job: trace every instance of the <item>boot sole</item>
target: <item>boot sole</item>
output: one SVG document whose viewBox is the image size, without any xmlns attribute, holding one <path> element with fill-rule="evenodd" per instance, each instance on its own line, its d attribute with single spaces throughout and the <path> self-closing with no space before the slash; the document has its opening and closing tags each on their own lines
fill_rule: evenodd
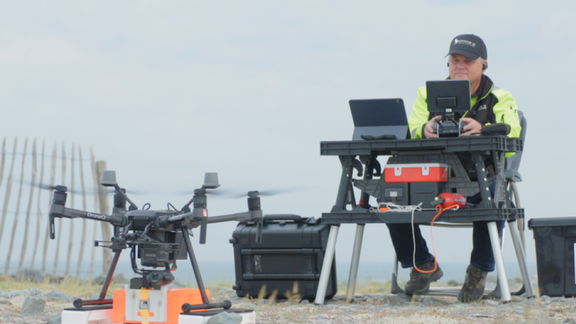
<svg viewBox="0 0 576 324">
<path fill-rule="evenodd" d="M 429 291 L 430 285 L 430 283 L 438 281 L 443 275 L 443 271 L 440 269 L 435 273 L 434 273 L 430 280 L 428 284 L 425 288 L 417 290 L 415 290 L 411 292 L 405 289 L 405 294 L 409 295 L 418 294 L 423 294 Z"/>
<path fill-rule="evenodd" d="M 475 298 L 474 297 L 473 295 L 465 293 L 460 292 L 457 299 L 461 302 L 464 303 L 468 303 L 477 302 L 483 299 L 483 290 L 479 297 Z"/>
</svg>

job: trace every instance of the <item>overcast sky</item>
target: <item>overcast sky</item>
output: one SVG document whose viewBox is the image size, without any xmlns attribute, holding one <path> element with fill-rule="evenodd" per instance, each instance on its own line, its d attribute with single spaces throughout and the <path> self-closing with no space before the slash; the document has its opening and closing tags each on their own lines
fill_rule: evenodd
<svg viewBox="0 0 576 324">
<path fill-rule="evenodd" d="M 348 103 L 350 99 L 381 98 L 403 98 L 409 114 L 419 85 L 447 77 L 446 56 L 451 39 L 461 33 L 475 33 L 485 40 L 488 50 L 488 74 L 496 85 L 512 92 L 530 124 L 521 169 L 523 181 L 519 186 L 527 218 L 575 216 L 569 203 L 574 200 L 573 136 L 576 111 L 572 108 L 573 80 L 576 70 L 572 56 L 576 49 L 575 4 L 565 1 L 301 1 L 0 1 L 0 96 L 2 133 L 10 152 L 15 138 L 45 140 L 49 151 L 54 143 L 81 146 L 85 158 L 92 147 L 97 159 L 106 161 L 124 188 L 156 193 L 131 197 L 141 207 L 146 201 L 159 210 L 170 202 L 179 208 L 190 196 L 177 194 L 200 187 L 205 172 L 219 172 L 221 189 L 235 191 L 286 189 L 286 194 L 261 199 L 264 213 L 287 213 L 318 218 L 333 207 L 340 174 L 339 158 L 320 156 L 319 141 L 350 140 L 353 129 Z M 467 262 L 471 248 L 470 229 L 449 230 L 435 229 L 435 244 L 439 262 Z M 232 246 L 227 242 L 236 224 L 210 225 L 207 245 L 197 248 L 199 260 L 214 261 L 232 260 Z M 391 261 L 394 253 L 385 225 L 366 226 L 361 262 Z M 209 198 L 208 207 L 212 216 L 247 210 L 245 199 Z M 339 261 L 349 261 L 355 226 L 343 225 L 338 239 L 337 256 Z M 533 232 L 527 231 L 528 262 L 535 262 Z M 508 239 L 507 262 L 516 260 L 511 243 Z M 2 237 L 3 252 L 8 238 Z"/>
</svg>

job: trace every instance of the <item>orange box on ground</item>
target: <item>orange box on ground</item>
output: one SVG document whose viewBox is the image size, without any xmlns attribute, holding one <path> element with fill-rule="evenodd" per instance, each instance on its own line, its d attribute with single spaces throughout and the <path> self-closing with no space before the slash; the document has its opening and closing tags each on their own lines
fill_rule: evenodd
<svg viewBox="0 0 576 324">
<path fill-rule="evenodd" d="M 386 164 L 384 172 L 384 179 L 386 183 L 403 182 L 447 182 L 449 175 L 449 167 L 447 164 L 437 163 L 419 163 L 417 164 Z"/>
<path fill-rule="evenodd" d="M 149 323 L 154 324 L 178 324 L 178 320 L 179 316 L 182 312 L 182 306 L 184 303 L 193 304 L 202 304 L 203 302 L 199 289 L 168 288 L 167 293 L 167 303 L 149 303 L 149 311 L 152 317 L 157 312 L 165 311 L 167 320 L 165 321 L 156 321 L 150 320 Z M 113 318 L 114 322 L 133 323 L 141 323 L 143 320 L 126 320 L 126 289 L 119 289 L 114 291 L 113 298 Z M 156 309 L 155 308 L 164 306 L 165 304 L 166 310 Z M 209 299 L 210 294 L 209 290 L 206 289 L 206 294 Z M 138 298 L 137 297 L 139 303 L 139 294 L 137 294 Z M 198 312 L 203 310 L 194 310 Z M 138 290 L 130 290 L 133 291 L 140 291 Z"/>
</svg>

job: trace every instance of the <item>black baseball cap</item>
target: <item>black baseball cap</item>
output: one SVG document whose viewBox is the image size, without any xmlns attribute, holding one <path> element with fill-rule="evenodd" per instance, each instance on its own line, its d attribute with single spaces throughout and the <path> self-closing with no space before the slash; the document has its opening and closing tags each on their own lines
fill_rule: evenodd
<svg viewBox="0 0 576 324">
<path fill-rule="evenodd" d="M 487 60 L 487 51 L 486 46 L 482 39 L 476 35 L 470 34 L 463 34 L 455 37 L 452 41 L 450 45 L 449 51 L 447 55 L 454 54 L 460 54 L 472 60 L 476 60 L 478 57 L 482 57 L 483 59 Z"/>
</svg>

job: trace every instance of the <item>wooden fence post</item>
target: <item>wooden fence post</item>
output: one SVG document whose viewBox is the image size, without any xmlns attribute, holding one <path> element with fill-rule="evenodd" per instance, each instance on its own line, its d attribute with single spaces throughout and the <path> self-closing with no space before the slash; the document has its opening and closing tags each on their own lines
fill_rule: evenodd
<svg viewBox="0 0 576 324">
<path fill-rule="evenodd" d="M 70 208 L 74 208 L 75 184 L 74 170 L 75 154 L 75 145 L 76 144 L 72 143 L 71 154 L 71 182 L 69 194 L 70 194 Z M 65 272 L 65 276 L 68 276 L 69 274 L 72 251 L 74 239 L 74 219 L 70 219 L 70 233 L 68 239 L 69 240 L 68 245 L 68 250 L 66 262 Z"/>
<path fill-rule="evenodd" d="M 5 156 L 6 152 L 5 151 L 6 139 L 4 136 L 2 147 L 2 152 L 0 168 L 0 187 L 1 185 L 3 178 L 5 162 Z M 1 233 L 0 231 L 0 235 L 1 237 Z"/>
<path fill-rule="evenodd" d="M 11 256 L 14 244 L 15 237 L 18 223 L 20 207 L 22 192 L 23 181 L 25 172 L 25 167 L 24 169 L 25 163 L 28 140 L 26 137 L 22 157 L 21 174 L 18 193 L 16 211 L 14 216 L 13 227 L 11 235 L 9 250 L 6 261 L 4 274 L 7 275 L 9 274 L 9 267 L 11 259 Z"/>
<path fill-rule="evenodd" d="M 29 200 L 26 213 L 23 242 L 22 247 L 22 251 L 18 265 L 17 273 L 21 272 L 25 258 L 27 247 L 28 234 L 30 227 L 30 215 L 32 207 L 33 197 L 35 187 L 35 183 L 37 174 L 37 160 L 36 143 L 36 139 L 34 139 L 32 153 L 32 179 L 30 185 L 30 189 Z M 40 225 L 38 224 L 36 228 Z"/>
<path fill-rule="evenodd" d="M 97 173 L 95 160 L 92 148 L 91 146 L 90 151 L 91 159 L 90 157 L 93 181 L 94 203 L 94 211 L 99 211 L 98 196 L 98 177 Z M 89 280 L 91 281 L 93 277 L 94 267 L 95 256 L 95 252 L 96 248 L 94 244 L 92 244 L 91 255 L 90 259 Z M 95 241 L 97 234 L 97 226 L 93 226 L 93 230 L 92 237 Z"/>
<path fill-rule="evenodd" d="M 6 189 L 5 198 L 4 204 L 2 210 L 2 219 L 0 222 L 0 243 L 3 236 L 3 232 L 4 228 L 8 205 L 9 203 L 11 190 L 12 180 L 13 171 L 16 153 L 17 145 L 17 138 L 15 138 L 12 158 L 9 175 L 8 177 Z"/>
<path fill-rule="evenodd" d="M 35 236 L 35 242 L 30 266 L 33 270 L 37 251 L 39 243 L 40 233 L 41 224 L 45 223 L 48 224 L 48 218 L 42 220 L 41 203 L 41 196 L 43 184 L 44 166 L 45 143 L 44 139 L 42 144 L 41 163 L 41 169 L 40 173 L 38 189 L 37 210 L 37 224 L 35 233 L 34 238 Z"/>
<path fill-rule="evenodd" d="M 78 262 L 77 266 L 76 279 L 79 279 L 82 266 L 83 254 L 86 240 L 87 220 L 83 218 L 82 223 L 82 232 L 80 244 L 80 249 L 78 257 Z M 85 189 L 83 165 L 82 151 L 80 145 L 78 148 L 79 158 L 80 176 L 80 180 L 82 196 L 82 210 L 87 210 L 86 197 L 86 193 Z"/>
<path fill-rule="evenodd" d="M 98 190 L 99 201 L 100 213 L 107 214 L 109 213 L 108 198 L 108 191 L 106 187 L 99 185 Z M 111 264 L 112 260 L 112 250 L 105 248 L 103 250 L 103 272 L 106 273 Z M 105 222 L 101 222 L 102 226 L 103 241 L 111 241 L 111 225 Z M 106 161 L 96 161 L 96 167 L 98 179 L 101 179 L 103 171 L 107 170 L 106 169 Z"/>
</svg>

